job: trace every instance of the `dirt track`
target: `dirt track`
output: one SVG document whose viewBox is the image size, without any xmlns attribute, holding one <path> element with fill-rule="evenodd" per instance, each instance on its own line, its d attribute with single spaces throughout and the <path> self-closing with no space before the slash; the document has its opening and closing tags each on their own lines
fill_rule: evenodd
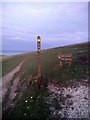
<svg viewBox="0 0 90 120">
<path fill-rule="evenodd" d="M 9 84 L 12 79 L 16 73 L 20 71 L 22 65 L 25 61 L 26 60 L 23 61 L 15 68 L 10 72 L 3 77 L 2 80 L 2 93 L 3 91 L 2 96 L 4 96 L 5 95 L 9 87 Z"/>
<path fill-rule="evenodd" d="M 5 105 L 4 103 L 3 113 L 3 117 L 6 117 L 14 107 L 16 103 L 17 102 L 13 100 L 16 98 L 17 92 L 18 83 L 20 79 L 19 80 L 18 74 L 16 77 L 13 81 L 12 80 L 14 76 L 15 76 L 15 74 L 19 72 L 22 66 L 22 65 L 25 61 L 24 59 L 20 64 L 9 73 L 2 78 L 2 96 L 4 99 L 4 96 L 7 92 L 8 89 L 10 89 L 10 91 L 7 102 L 6 103 Z M 10 82 L 12 81 L 12 85 L 10 87 Z"/>
</svg>

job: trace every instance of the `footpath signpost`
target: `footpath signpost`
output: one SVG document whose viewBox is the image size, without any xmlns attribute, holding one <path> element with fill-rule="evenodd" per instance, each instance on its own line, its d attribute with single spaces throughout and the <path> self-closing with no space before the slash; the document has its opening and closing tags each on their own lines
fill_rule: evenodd
<svg viewBox="0 0 90 120">
<path fill-rule="evenodd" d="M 63 62 L 67 62 L 70 66 L 72 62 L 72 55 L 71 54 L 67 54 L 65 55 L 59 54 L 58 57 L 60 64 L 60 66 L 63 66 Z"/>
<path fill-rule="evenodd" d="M 40 89 L 41 85 L 41 40 L 40 36 L 37 36 L 37 76 L 35 78 L 35 82 L 36 86 Z"/>
<path fill-rule="evenodd" d="M 41 39 L 39 35 L 37 38 L 37 47 L 38 59 L 38 76 L 42 77 L 41 76 Z"/>
</svg>

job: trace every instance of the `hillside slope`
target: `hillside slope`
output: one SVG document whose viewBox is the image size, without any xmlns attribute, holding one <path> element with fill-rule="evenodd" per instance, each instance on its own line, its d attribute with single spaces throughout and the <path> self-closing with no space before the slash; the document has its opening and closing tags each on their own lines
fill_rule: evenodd
<svg viewBox="0 0 90 120">
<path fill-rule="evenodd" d="M 87 43 L 83 43 L 81 44 L 72 45 L 68 46 L 62 47 L 51 49 L 46 50 L 42 50 L 41 54 L 42 64 L 41 62 L 42 70 L 42 75 L 46 76 L 46 77 L 54 80 L 55 79 L 60 80 L 60 76 L 64 77 L 63 76 L 64 72 L 65 72 L 65 75 L 66 73 L 68 78 L 68 73 L 70 73 L 69 79 L 76 78 L 81 78 L 79 79 L 87 77 L 86 68 L 87 70 L 86 65 L 88 65 L 83 63 L 85 62 L 80 62 L 79 59 L 80 53 L 83 57 L 85 53 L 85 55 L 87 55 L 89 51 L 88 50 L 88 45 Z M 33 53 L 29 53 L 18 55 L 13 56 L 7 59 L 2 62 L 3 67 L 2 71 L 2 75 L 4 75 L 11 71 L 14 68 L 22 61 L 25 59 L 26 59 L 26 61 L 24 65 L 22 67 L 22 71 L 19 73 L 22 75 L 20 75 L 24 80 L 24 75 L 25 77 L 25 79 L 29 75 L 35 76 L 37 73 L 37 53 L 35 52 L 31 52 Z M 59 65 L 59 61 L 57 57 L 57 56 L 59 53 L 66 54 L 72 54 L 73 60 L 72 65 L 69 67 L 66 66 L 67 71 L 66 72 L 64 67 L 63 65 L 62 71 Z M 63 70 L 63 74 L 61 74 L 62 72 Z M 76 75 L 78 74 L 79 76 Z M 76 68 L 76 72 L 75 70 Z"/>
<path fill-rule="evenodd" d="M 2 84 L 4 80 L 3 78 L 19 65 L 23 61 L 24 61 L 19 71 L 15 72 L 13 75 L 12 79 L 9 81 L 8 86 L 9 86 L 4 97 L 3 98 L 3 119 L 22 119 L 22 118 L 25 119 L 29 118 L 38 120 L 42 120 L 44 118 L 47 120 L 47 118 L 53 119 L 52 118 L 50 115 L 50 109 L 47 108 L 51 105 L 49 105 L 47 104 L 46 99 L 50 94 L 47 89 L 48 89 L 48 83 L 60 84 L 62 87 L 64 84 L 64 87 L 67 86 L 67 82 L 71 81 L 72 79 L 72 82 L 77 81 L 84 81 L 88 79 L 89 78 L 88 65 L 89 61 L 90 63 L 90 59 L 89 57 L 87 58 L 89 51 L 88 47 L 88 43 L 80 43 L 82 44 L 69 45 L 69 46 L 53 48 L 52 49 L 44 50 L 41 51 L 41 56 L 42 76 L 42 81 L 40 90 L 38 90 L 36 86 L 32 84 L 36 75 L 37 75 L 37 52 L 28 53 L 24 54 L 17 55 L 10 57 L 7 59 L 3 59 L 2 64 L 2 76 L 3 74 L 2 82 Z M 66 65 L 68 64 L 63 64 L 62 68 L 59 63 L 58 57 L 57 57 L 59 53 L 64 54 L 72 54 L 72 62 L 71 66 Z M 13 97 L 10 98 L 10 95 L 12 91 L 13 86 L 17 88 L 15 90 L 13 93 Z M 19 83 L 15 85 L 14 85 L 17 81 Z"/>
</svg>

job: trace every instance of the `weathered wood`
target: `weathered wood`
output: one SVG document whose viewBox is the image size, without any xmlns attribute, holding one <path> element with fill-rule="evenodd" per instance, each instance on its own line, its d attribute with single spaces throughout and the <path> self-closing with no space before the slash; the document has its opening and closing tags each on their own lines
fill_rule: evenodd
<svg viewBox="0 0 90 120">
<path fill-rule="evenodd" d="M 63 54 L 65 55 L 59 54 L 58 57 L 60 64 L 61 67 L 63 65 L 63 61 L 66 61 L 70 66 L 72 62 L 72 55 L 70 54 Z"/>
</svg>

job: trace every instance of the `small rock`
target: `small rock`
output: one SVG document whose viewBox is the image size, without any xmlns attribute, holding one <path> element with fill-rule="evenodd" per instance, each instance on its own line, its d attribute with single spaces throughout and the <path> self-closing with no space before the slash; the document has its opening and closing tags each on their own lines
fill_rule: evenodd
<svg viewBox="0 0 90 120">
<path fill-rule="evenodd" d="M 74 107 L 71 107 L 72 110 L 74 110 Z"/>
<path fill-rule="evenodd" d="M 66 95 L 67 98 L 71 98 L 72 96 L 69 94 Z"/>
</svg>

